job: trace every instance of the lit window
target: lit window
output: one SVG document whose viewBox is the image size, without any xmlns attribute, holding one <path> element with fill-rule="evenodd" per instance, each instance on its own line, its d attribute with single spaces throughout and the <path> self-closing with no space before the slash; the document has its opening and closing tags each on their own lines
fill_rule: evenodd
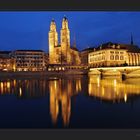
<svg viewBox="0 0 140 140">
<path fill-rule="evenodd" d="M 116 55 L 115 58 L 115 60 L 119 60 L 119 55 Z"/>
<path fill-rule="evenodd" d="M 114 55 L 111 55 L 110 58 L 110 60 L 114 60 Z"/>
<path fill-rule="evenodd" d="M 122 56 L 120 56 L 120 60 L 123 60 L 125 58 Z"/>
<path fill-rule="evenodd" d="M 114 52 L 117 54 L 119 54 L 119 52 Z"/>
</svg>

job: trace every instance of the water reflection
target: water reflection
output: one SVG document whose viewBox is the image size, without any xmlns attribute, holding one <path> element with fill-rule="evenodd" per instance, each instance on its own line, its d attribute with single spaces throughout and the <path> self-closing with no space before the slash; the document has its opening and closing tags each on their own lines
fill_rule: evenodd
<svg viewBox="0 0 140 140">
<path fill-rule="evenodd" d="M 46 94 L 48 90 L 48 81 L 45 79 L 27 79 L 29 80 L 25 79 L 1 79 L 0 82 L 0 94 L 2 95 L 11 94 L 15 94 L 17 97 L 22 98 L 26 98 L 24 99 L 29 98 L 38 97 L 46 95 Z"/>
<path fill-rule="evenodd" d="M 81 90 L 81 79 L 77 78 L 79 79 L 62 79 L 49 81 L 50 97 L 50 112 L 52 119 L 53 123 L 55 124 L 57 121 L 58 116 L 59 112 L 60 112 L 62 116 L 63 122 L 63 123 L 66 127 L 69 123 L 71 112 L 71 96 L 78 94 Z M 61 113 L 60 110 L 60 106 L 61 108 Z"/>
<path fill-rule="evenodd" d="M 0 82 L 0 95 L 3 96 L 8 94 L 12 94 L 16 96 L 18 100 L 19 99 L 27 99 L 38 98 L 43 97 L 49 95 L 49 111 L 52 121 L 52 122 L 55 126 L 58 122 L 59 118 L 61 118 L 64 126 L 68 126 L 70 122 L 72 102 L 72 96 L 75 96 L 79 94 L 82 94 L 82 96 L 87 95 L 91 97 L 95 97 L 104 101 L 108 100 L 109 101 L 114 102 L 118 101 L 118 102 L 122 101 L 125 103 L 134 95 L 140 95 L 140 89 L 139 82 L 140 84 L 140 79 L 127 79 L 123 81 L 119 78 L 108 78 L 102 79 L 99 77 L 90 75 L 89 77 L 85 76 L 75 76 L 56 78 L 41 78 L 17 79 L 1 79 Z M 94 102 L 96 100 L 89 100 Z"/>
<path fill-rule="evenodd" d="M 123 82 L 121 78 L 114 78 L 116 79 L 109 77 L 111 78 L 100 79 L 100 77 L 96 76 L 90 76 L 89 79 L 89 89 L 88 87 L 89 92 L 89 96 L 94 96 L 99 98 L 103 100 L 117 101 L 124 100 L 124 102 L 127 102 L 129 96 L 136 95 L 140 95 L 140 89 L 139 82 L 140 84 L 140 79 L 127 79 L 124 81 Z"/>
</svg>

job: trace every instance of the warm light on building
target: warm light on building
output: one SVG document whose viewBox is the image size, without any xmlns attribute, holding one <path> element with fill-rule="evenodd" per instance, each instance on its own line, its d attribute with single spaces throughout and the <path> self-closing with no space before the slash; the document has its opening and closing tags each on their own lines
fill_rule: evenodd
<svg viewBox="0 0 140 140">
<path fill-rule="evenodd" d="M 88 63 L 90 67 L 96 67 L 113 66 L 127 66 L 125 65 L 131 66 L 135 66 L 140 65 L 140 49 L 136 46 L 132 44 L 130 45 L 121 44 L 117 44 L 109 42 L 110 43 L 103 44 L 99 47 L 96 48 L 89 53 L 88 58 Z M 115 72 L 115 69 L 114 70 Z"/>
<path fill-rule="evenodd" d="M 11 51 L 0 51 L 0 70 L 3 71 L 13 71 L 13 67 L 15 63 L 14 59 L 11 57 Z"/>
<path fill-rule="evenodd" d="M 66 64 L 79 65 L 81 62 L 78 49 L 77 49 L 75 45 L 72 48 L 70 45 L 70 33 L 68 25 L 68 21 L 66 17 L 64 17 L 62 21 L 62 27 L 60 33 L 60 45 L 58 42 L 58 35 L 56 27 L 56 24 L 54 20 L 51 21 L 49 35 L 48 34 L 49 38 L 49 64 Z"/>
<path fill-rule="evenodd" d="M 46 66 L 48 62 L 47 61 L 47 55 L 44 51 L 40 50 L 17 50 L 12 52 L 12 56 L 15 60 L 15 64 L 13 66 L 13 70 L 16 71 L 44 71 L 46 70 Z"/>
</svg>

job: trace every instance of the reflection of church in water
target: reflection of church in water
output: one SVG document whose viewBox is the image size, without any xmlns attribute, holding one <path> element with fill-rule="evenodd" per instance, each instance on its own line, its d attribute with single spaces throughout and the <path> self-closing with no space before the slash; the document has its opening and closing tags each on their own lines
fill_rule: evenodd
<svg viewBox="0 0 140 140">
<path fill-rule="evenodd" d="M 66 127 L 68 125 L 70 121 L 71 111 L 71 106 L 74 100 L 74 104 L 76 98 L 72 99 L 72 97 L 77 95 L 80 94 L 98 99 L 100 99 L 103 101 L 112 101 L 110 102 L 119 101 L 127 102 L 131 99 L 133 98 L 128 98 L 131 96 L 136 96 L 134 95 L 140 96 L 140 89 L 139 82 L 140 84 L 140 79 L 137 78 L 129 79 L 122 81 L 122 79 L 117 78 L 103 79 L 99 79 L 101 78 L 95 76 L 89 75 L 89 77 L 84 77 L 82 76 L 62 78 L 55 79 L 51 79 L 47 80 L 43 78 L 41 79 L 29 79 L 24 80 L 16 79 L 4 80 L 0 80 L 0 96 L 4 95 L 5 94 L 12 94 L 17 96 L 17 98 L 21 99 L 36 98 L 46 96 L 49 90 L 49 106 L 50 104 L 49 110 L 52 121 L 53 124 L 57 124 L 60 115 L 63 121 L 63 123 Z M 93 101 L 94 103 L 94 100 L 90 100 Z"/>
<path fill-rule="evenodd" d="M 62 22 L 62 26 L 60 34 L 60 45 L 58 42 L 58 34 L 56 28 L 56 24 L 54 20 L 51 21 L 49 35 L 49 63 L 52 64 L 67 64 L 71 65 L 71 64 L 75 65 L 79 65 L 81 62 L 78 49 L 76 47 L 75 41 L 73 46 L 70 46 L 70 33 L 68 25 L 68 21 L 66 17 L 64 17 Z"/>
<path fill-rule="evenodd" d="M 81 79 L 77 79 L 74 81 L 71 79 L 63 80 L 65 79 L 60 79 L 58 80 L 54 80 L 49 82 L 50 96 L 50 112 L 53 123 L 56 124 L 57 122 L 58 116 L 60 112 L 62 116 L 62 117 L 64 125 L 67 126 L 69 124 L 71 112 L 71 97 L 78 94 L 81 90 Z M 60 111 L 60 106 L 61 108 L 61 112 Z"/>
</svg>

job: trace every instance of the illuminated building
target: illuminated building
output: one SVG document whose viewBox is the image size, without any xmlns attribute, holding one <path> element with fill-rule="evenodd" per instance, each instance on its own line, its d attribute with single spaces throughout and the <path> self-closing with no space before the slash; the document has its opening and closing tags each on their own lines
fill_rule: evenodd
<svg viewBox="0 0 140 140">
<path fill-rule="evenodd" d="M 12 52 L 12 56 L 14 57 L 16 61 L 15 62 L 15 67 L 16 71 L 44 71 L 46 69 L 47 61 L 47 55 L 44 51 L 40 50 L 17 50 Z"/>
<path fill-rule="evenodd" d="M 11 56 L 11 51 L 0 51 L 0 70 L 3 71 L 13 71 L 14 69 L 14 65 L 15 61 L 14 60 Z"/>
<path fill-rule="evenodd" d="M 93 49 L 93 51 L 89 53 L 88 58 L 88 63 L 90 67 L 94 67 L 111 66 L 127 66 L 125 65 L 131 66 L 135 66 L 140 65 L 140 48 L 139 50 L 138 46 L 131 44 L 121 44 L 108 42 L 108 43 L 102 45 L 98 47 Z"/>
<path fill-rule="evenodd" d="M 93 52 L 93 48 L 87 48 L 85 49 L 80 52 L 81 64 L 87 66 L 88 64 L 88 55 L 92 50 Z"/>
<path fill-rule="evenodd" d="M 56 25 L 54 20 L 51 21 L 49 35 L 49 64 L 60 64 L 79 65 L 81 61 L 80 60 L 79 52 L 77 48 L 76 49 L 76 45 L 73 46 L 75 47 L 71 47 L 70 44 L 70 33 L 68 25 L 68 21 L 66 17 L 64 17 L 62 21 L 62 27 L 60 33 L 61 34 L 60 39 L 60 45 L 58 42 L 58 34 L 56 29 Z"/>
</svg>

